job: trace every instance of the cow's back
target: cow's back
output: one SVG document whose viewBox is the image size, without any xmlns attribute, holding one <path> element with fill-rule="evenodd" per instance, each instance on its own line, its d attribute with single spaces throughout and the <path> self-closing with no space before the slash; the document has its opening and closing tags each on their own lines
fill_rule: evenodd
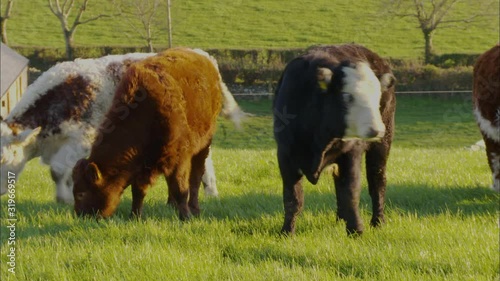
<svg viewBox="0 0 500 281">
<path fill-rule="evenodd" d="M 170 49 L 155 56 L 135 63 L 130 66 L 117 88 L 111 109 L 107 114 L 105 119 L 117 129 L 108 133 L 104 122 L 97 138 L 102 138 L 102 143 L 98 145 L 94 144 L 93 154 L 100 159 L 98 163 L 106 163 L 111 164 L 121 158 L 120 153 L 112 153 L 116 159 L 110 160 L 106 148 L 111 147 L 117 151 L 124 151 L 132 147 L 139 147 L 144 158 L 145 163 L 159 172 L 164 171 L 171 171 L 180 163 L 187 161 L 195 154 L 209 145 L 216 127 L 216 120 L 221 109 L 222 97 L 220 90 L 220 81 L 218 71 L 208 58 L 187 49 Z M 127 136 L 135 136 L 132 140 Z"/>
<path fill-rule="evenodd" d="M 476 62 L 474 68 L 473 100 L 475 109 L 478 110 L 483 118 L 493 121 L 500 118 L 498 115 L 500 110 L 500 44 L 498 44 L 480 56 Z M 500 139 L 500 135 L 496 138 Z"/>
</svg>

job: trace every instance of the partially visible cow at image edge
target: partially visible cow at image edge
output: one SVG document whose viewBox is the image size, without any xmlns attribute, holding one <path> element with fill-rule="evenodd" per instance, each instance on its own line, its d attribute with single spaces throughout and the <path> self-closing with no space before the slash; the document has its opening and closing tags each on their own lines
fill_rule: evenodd
<svg viewBox="0 0 500 281">
<path fill-rule="evenodd" d="M 361 163 L 362 155 L 366 153 L 366 171 L 369 193 L 372 200 L 372 212 L 371 226 L 380 226 L 384 221 L 384 200 L 386 188 L 386 166 L 393 137 L 394 127 L 394 117 L 396 102 L 394 91 L 395 78 L 388 63 L 373 52 L 362 46 L 353 44 L 312 47 L 307 53 L 292 60 L 286 67 L 279 81 L 273 104 L 274 122 L 274 134 L 277 145 L 277 157 L 283 184 L 283 200 L 285 215 L 281 231 L 285 234 L 291 234 L 295 232 L 296 219 L 303 207 L 304 201 L 302 182 L 303 175 L 313 184 L 317 183 L 323 168 L 334 163 L 337 169 L 332 169 L 337 201 L 337 218 L 346 222 L 346 229 L 349 234 L 361 234 L 364 229 L 359 212 Z"/>
<path fill-rule="evenodd" d="M 500 45 L 499 43 L 478 58 L 474 66 L 473 75 L 473 112 L 481 132 L 485 144 L 487 157 L 489 166 L 492 172 L 492 187 L 495 191 L 500 192 Z"/>
<path fill-rule="evenodd" d="M 111 55 L 95 59 L 79 59 L 72 61 L 59 63 L 45 72 L 29 87 L 19 103 L 1 123 L 1 170 L 0 179 L 1 195 L 7 191 L 7 172 L 12 172 L 18 177 L 27 162 L 36 157 L 41 157 L 42 162 L 50 166 L 51 175 L 56 185 L 56 198 L 58 202 L 73 203 L 71 171 L 78 159 L 88 156 L 92 144 L 95 138 L 96 132 L 111 104 L 117 85 L 128 68 L 133 63 L 155 55 L 151 53 L 134 53 L 123 55 Z M 221 81 L 221 86 L 224 102 L 222 114 L 232 120 L 238 128 L 243 114 L 225 84 Z M 209 154 L 206 163 L 206 172 L 203 177 L 206 195 L 218 196 L 212 159 Z M 207 57 L 218 68 L 216 60 L 200 49 L 194 51 Z"/>
<path fill-rule="evenodd" d="M 199 214 L 198 191 L 204 170 L 204 165 L 216 127 L 216 121 L 222 106 L 221 79 L 218 69 L 207 57 L 189 49 L 175 48 L 163 52 L 133 64 L 127 70 L 118 86 L 110 109 L 106 114 L 105 121 L 101 126 L 88 158 L 79 160 L 73 170 L 75 212 L 79 215 L 92 215 L 103 218 L 111 216 L 119 204 L 121 195 L 127 186 L 132 185 L 132 215 L 138 217 L 142 214 L 143 201 L 148 188 L 158 175 L 164 175 L 168 185 L 168 194 L 177 208 L 181 220 L 188 220 L 190 216 Z M 133 108 L 126 119 L 121 118 L 125 108 Z"/>
</svg>

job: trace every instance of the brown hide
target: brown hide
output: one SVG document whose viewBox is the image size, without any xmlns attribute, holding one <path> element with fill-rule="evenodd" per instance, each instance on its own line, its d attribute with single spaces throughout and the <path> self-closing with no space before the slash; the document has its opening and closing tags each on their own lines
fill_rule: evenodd
<svg viewBox="0 0 500 281">
<path fill-rule="evenodd" d="M 198 212 L 197 193 L 203 172 L 204 161 L 208 153 L 209 146 L 216 127 L 216 120 L 221 108 L 222 103 L 219 73 L 209 59 L 190 50 L 177 48 L 169 50 L 131 65 L 118 87 L 111 107 L 99 129 L 99 133 L 88 160 L 82 160 L 76 165 L 73 176 L 74 182 L 75 210 L 77 214 L 97 214 L 103 217 L 110 216 L 117 207 L 121 193 L 130 184 L 132 185 L 133 201 L 132 214 L 140 215 L 146 190 L 157 175 L 164 174 L 169 184 L 169 192 L 176 202 L 181 219 L 187 219 L 191 212 Z M 187 205 L 190 185 L 196 189 Z"/>
<path fill-rule="evenodd" d="M 486 147 L 486 153 L 488 158 L 488 162 L 493 174 L 493 188 L 500 192 L 500 45 L 499 43 L 478 58 L 474 67 L 473 101 L 476 118 L 480 127 Z"/>
</svg>

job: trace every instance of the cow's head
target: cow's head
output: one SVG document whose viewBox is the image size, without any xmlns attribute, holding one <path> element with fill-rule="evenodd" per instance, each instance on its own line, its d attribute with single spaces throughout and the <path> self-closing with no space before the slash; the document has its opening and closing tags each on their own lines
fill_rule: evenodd
<svg viewBox="0 0 500 281">
<path fill-rule="evenodd" d="M 96 163 L 90 162 L 84 158 L 78 161 L 73 170 L 73 180 L 74 184 L 73 191 L 74 199 L 75 203 L 74 208 L 77 215 L 82 216 L 89 215 L 101 218 L 106 218 L 112 215 L 116 209 L 120 201 L 121 194 L 123 190 L 118 190 L 112 187 L 115 185 L 110 185 L 102 174 Z"/>
<path fill-rule="evenodd" d="M 341 94 L 345 110 L 345 119 L 346 127 L 343 139 L 357 138 L 377 140 L 383 137 L 386 129 L 381 116 L 380 107 L 382 92 L 386 90 L 392 86 L 395 80 L 394 76 L 390 73 L 382 74 L 380 81 L 368 64 L 364 62 L 359 62 L 355 64 L 343 63 L 340 67 L 342 77 L 340 81 L 334 77 L 334 72 L 328 68 L 318 68 L 317 77 L 320 88 L 325 89 L 330 88 L 330 83 L 335 80 L 342 85 L 336 88 L 337 94 Z"/>
<path fill-rule="evenodd" d="M 5 121 L 0 121 L 0 150 L 0 163 L 1 167 L 0 182 L 1 194 L 7 193 L 8 187 L 8 179 L 13 177 L 17 178 L 27 162 L 35 156 L 36 150 L 36 141 L 41 129 L 40 127 L 35 129 L 27 129 L 23 130 L 16 128 L 11 128 Z"/>
</svg>

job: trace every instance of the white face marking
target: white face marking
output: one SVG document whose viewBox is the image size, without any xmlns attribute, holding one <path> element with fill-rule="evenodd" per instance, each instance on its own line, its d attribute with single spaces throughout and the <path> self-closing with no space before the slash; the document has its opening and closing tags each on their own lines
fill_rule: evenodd
<svg viewBox="0 0 500 281">
<path fill-rule="evenodd" d="M 489 120 L 483 117 L 479 109 L 476 107 L 474 110 L 474 114 L 481 131 L 489 138 L 495 141 L 496 142 L 500 143 L 500 126 L 498 126 L 494 124 Z"/>
<path fill-rule="evenodd" d="M 372 70 L 367 63 L 361 62 L 356 64 L 356 68 L 344 67 L 343 71 L 345 75 L 343 92 L 344 98 L 347 103 L 347 111 L 346 120 L 347 126 L 345 135 L 345 139 L 350 138 L 361 138 L 365 139 L 376 138 L 381 138 L 385 133 L 385 125 L 383 124 L 380 112 L 381 86 L 380 82 L 377 78 Z"/>
</svg>

